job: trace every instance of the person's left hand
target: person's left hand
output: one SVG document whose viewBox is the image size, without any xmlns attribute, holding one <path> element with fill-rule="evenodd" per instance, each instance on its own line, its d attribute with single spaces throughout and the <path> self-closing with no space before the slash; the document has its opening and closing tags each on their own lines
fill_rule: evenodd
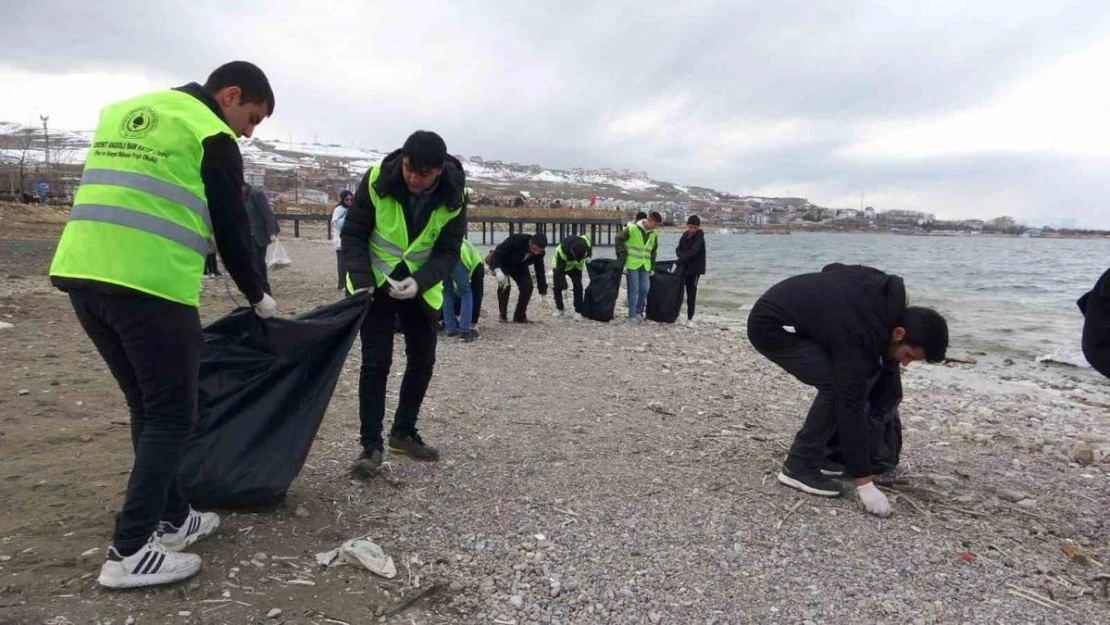
<svg viewBox="0 0 1110 625">
<path fill-rule="evenodd" d="M 271 244 L 276 242 L 277 240 L 277 235 L 271 235 L 269 239 L 269 241 Z"/>
<path fill-rule="evenodd" d="M 414 298 L 418 293 L 418 286 L 414 278 L 410 276 L 401 281 L 394 287 L 390 289 L 389 294 L 392 297 L 399 300 L 406 300 Z"/>
</svg>

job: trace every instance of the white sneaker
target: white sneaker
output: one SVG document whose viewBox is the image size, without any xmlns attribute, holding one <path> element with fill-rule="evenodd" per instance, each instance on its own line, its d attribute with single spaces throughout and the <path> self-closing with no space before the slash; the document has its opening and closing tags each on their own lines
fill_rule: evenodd
<svg viewBox="0 0 1110 625">
<path fill-rule="evenodd" d="M 697 329 L 697 325 L 694 321 L 693 319 L 687 319 L 685 323 L 685 326 L 692 329 Z"/>
<path fill-rule="evenodd" d="M 155 534 L 137 553 L 125 557 L 121 556 L 114 547 L 109 547 L 106 560 L 102 566 L 98 581 L 103 587 L 120 589 L 141 587 L 173 583 L 193 576 L 201 569 L 201 558 L 194 554 L 175 553 L 168 551 Z"/>
<path fill-rule="evenodd" d="M 213 534 L 220 527 L 220 518 L 216 513 L 208 512 L 198 512 L 190 507 L 189 515 L 180 528 L 166 522 L 161 522 L 159 529 L 162 544 L 171 552 L 180 552 L 200 540 Z"/>
</svg>

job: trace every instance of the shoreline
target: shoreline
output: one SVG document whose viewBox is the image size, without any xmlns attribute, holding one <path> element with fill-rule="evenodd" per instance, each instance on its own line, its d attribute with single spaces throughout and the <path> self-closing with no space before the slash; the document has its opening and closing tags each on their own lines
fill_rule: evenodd
<svg viewBox="0 0 1110 625">
<path fill-rule="evenodd" d="M 985 622 L 1098 622 L 1107 608 L 1090 576 L 1097 571 L 1066 557 L 1059 547 L 1066 543 L 1101 562 L 1109 562 L 1110 462 L 1109 396 L 1105 384 L 1033 378 L 991 364 L 913 365 L 905 371 L 903 471 L 911 485 L 891 493 L 894 516 L 881 522 L 860 511 L 850 498 L 829 500 L 802 495 L 778 485 L 773 478 L 813 393 L 753 351 L 736 320 L 705 316 L 696 331 L 668 325 L 582 322 L 551 318 L 551 301 L 533 300 L 535 325 L 498 324 L 492 296 L 483 303 L 482 339 L 470 344 L 440 340 L 434 379 L 420 417 L 421 433 L 445 453 L 441 463 L 427 464 L 393 458 L 379 481 L 352 483 L 346 467 L 357 453 L 359 343 L 351 351 L 306 465 L 282 506 L 269 511 L 225 513 L 219 535 L 197 546 L 205 567 L 193 581 L 140 593 L 107 593 L 94 583 L 131 460 L 123 399 L 62 298 L 41 277 L 52 245 L 4 242 L 0 258 L 19 276 L 0 295 L 0 318 L 15 326 L 0 331 L 0 354 L 12 373 L 0 379 L 0 500 L 1 563 L 0 620 L 41 622 L 60 616 L 72 622 L 254 622 L 276 607 L 290 623 L 322 622 L 316 613 L 351 623 L 377 622 L 378 615 L 433 587 L 435 591 L 386 623 L 522 623 Z M 284 239 L 294 264 L 270 276 L 282 316 L 304 312 L 335 299 L 333 248 L 324 240 Z M 395 558 L 400 575 L 388 582 L 351 567 L 321 569 L 314 555 L 366 534 Z M 201 315 L 207 324 L 230 310 L 223 280 L 204 282 Z M 1005 592 L 1009 584 L 1055 598 L 1067 611 L 1050 609 Z M 394 407 L 405 352 L 398 338 L 386 406 Z"/>
</svg>

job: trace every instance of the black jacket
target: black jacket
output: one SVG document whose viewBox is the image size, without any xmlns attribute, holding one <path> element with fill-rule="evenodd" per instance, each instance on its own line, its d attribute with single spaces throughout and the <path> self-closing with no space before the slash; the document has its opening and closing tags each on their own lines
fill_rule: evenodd
<svg viewBox="0 0 1110 625">
<path fill-rule="evenodd" d="M 796 335 L 781 331 L 784 342 L 794 341 L 796 337 L 812 339 L 830 351 L 836 368 L 836 414 L 848 473 L 855 478 L 871 475 L 866 404 L 870 383 L 880 371 L 888 355 L 893 329 L 899 325 L 906 308 L 906 295 L 903 279 L 863 265 L 848 266 L 837 263 L 826 266 L 821 273 L 804 274 L 786 279 L 769 289 L 753 307 L 749 325 L 770 328 L 795 327 Z"/>
<path fill-rule="evenodd" d="M 437 237 L 430 258 L 412 276 L 416 281 L 421 293 L 443 281 L 460 259 L 460 249 L 467 227 L 466 208 L 463 202 L 465 176 L 461 163 L 449 155 L 441 174 L 434 186 L 419 196 L 413 196 L 403 179 L 401 150 L 397 149 L 382 161 L 380 174 L 375 183 L 375 191 L 381 197 L 391 197 L 401 204 L 409 235 L 422 232 L 428 223 L 434 208 L 444 204 L 452 210 L 459 209 L 459 214 L 447 222 Z M 342 228 L 341 242 L 344 265 L 355 289 L 375 286 L 370 263 L 368 243 L 375 226 L 375 208 L 370 198 L 368 184 L 369 170 L 360 182 Z M 393 280 L 400 280 L 410 276 L 406 263 L 399 263 L 390 276 Z"/>
<path fill-rule="evenodd" d="M 575 262 L 584 260 L 592 256 L 592 249 L 580 235 L 572 235 L 567 237 L 558 245 L 566 257 L 566 261 L 557 254 L 555 256 L 555 272 L 565 273 L 567 261 Z"/>
<path fill-rule="evenodd" d="M 676 249 L 677 263 L 683 266 L 683 272 L 687 275 L 703 275 L 706 271 L 706 260 L 705 237 L 704 232 L 698 228 L 692 235 L 688 232 L 683 233 Z"/>
<path fill-rule="evenodd" d="M 508 274 L 522 272 L 526 273 L 528 267 L 532 266 L 535 270 L 537 289 L 541 295 L 546 294 L 547 288 L 545 269 L 543 265 L 545 254 L 541 254 L 537 256 L 529 256 L 529 240 L 533 235 L 525 233 L 511 235 L 500 243 L 491 254 L 489 264 L 491 271 L 499 269 Z"/>
<path fill-rule="evenodd" d="M 248 214 L 251 232 L 256 247 L 268 247 L 271 236 L 275 236 L 280 233 L 280 228 L 276 220 L 269 201 L 263 189 L 248 185 L 248 193 L 245 205 Z"/>
<path fill-rule="evenodd" d="M 258 303 L 263 297 L 261 272 L 256 264 L 248 218 L 244 205 L 243 163 L 238 143 L 223 133 L 204 139 L 201 172 L 217 247 L 224 264 L 239 289 L 251 303 Z M 135 290 L 98 281 L 64 278 L 51 278 L 53 285 L 62 290 L 87 289 L 111 294 L 144 297 L 155 297 Z M 221 119 L 225 119 L 219 106 L 196 82 L 174 89 L 193 96 L 209 107 Z"/>
</svg>

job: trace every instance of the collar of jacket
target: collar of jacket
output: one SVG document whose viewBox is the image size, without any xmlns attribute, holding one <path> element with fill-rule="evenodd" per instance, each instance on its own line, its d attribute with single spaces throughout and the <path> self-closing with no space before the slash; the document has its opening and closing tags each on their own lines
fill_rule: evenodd
<svg viewBox="0 0 1110 625">
<path fill-rule="evenodd" d="M 463 193 L 465 186 L 465 177 L 461 163 L 455 157 L 448 155 L 443 170 L 427 205 L 433 207 L 443 204 L 454 210 L 462 207 Z M 381 161 L 379 178 L 374 183 L 375 190 L 379 196 L 393 198 L 405 205 L 410 192 L 404 181 L 401 150 L 397 149 Z"/>
<path fill-rule="evenodd" d="M 207 93 L 199 83 L 194 82 L 172 89 L 186 93 L 194 97 L 203 103 L 218 117 L 225 123 L 227 123 L 222 110 L 218 103 Z"/>
</svg>

